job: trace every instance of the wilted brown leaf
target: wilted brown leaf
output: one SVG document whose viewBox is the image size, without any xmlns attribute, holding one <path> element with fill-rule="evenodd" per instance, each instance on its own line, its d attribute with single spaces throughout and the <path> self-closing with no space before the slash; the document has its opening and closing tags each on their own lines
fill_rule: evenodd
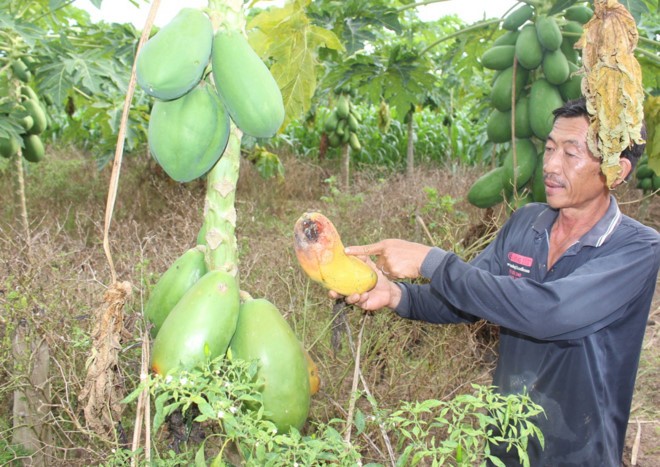
<svg viewBox="0 0 660 467">
<path fill-rule="evenodd" d="M 607 178 L 607 183 L 610 188 L 620 174 L 619 159 L 620 153 L 634 142 L 642 144 L 641 130 L 643 118 L 643 92 L 641 68 L 634 55 L 638 39 L 638 32 L 633 16 L 616 0 L 594 0 L 594 16 L 585 26 L 583 35 L 575 46 L 583 50 L 583 66 L 586 74 L 582 86 L 583 93 L 586 98 L 591 120 L 588 136 L 588 141 L 591 151 L 602 158 L 601 167 Z"/>
</svg>

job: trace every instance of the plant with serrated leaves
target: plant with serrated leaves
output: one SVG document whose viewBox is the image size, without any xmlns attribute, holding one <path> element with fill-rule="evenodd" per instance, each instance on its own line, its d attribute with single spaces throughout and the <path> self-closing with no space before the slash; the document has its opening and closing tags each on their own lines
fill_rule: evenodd
<svg viewBox="0 0 660 467">
<path fill-rule="evenodd" d="M 127 403 L 133 402 L 144 389 L 148 389 L 154 401 L 155 411 L 152 427 L 155 433 L 162 428 L 169 415 L 180 410 L 184 417 L 192 417 L 192 423 L 203 423 L 214 432 L 196 449 L 195 460 L 196 465 L 205 465 L 207 454 L 212 458 L 213 465 L 221 465 L 229 450 L 235 448 L 233 455 L 241 457 L 241 465 L 252 466 L 275 466 L 308 465 L 321 461 L 338 462 L 343 465 L 357 463 L 361 456 L 356 449 L 344 443 L 340 433 L 333 425 L 345 423 L 340 420 L 332 420 L 327 424 L 314 424 L 312 436 L 304 435 L 294 428 L 287 433 L 279 433 L 275 425 L 267 419 L 261 401 L 260 389 L 262 382 L 256 379 L 258 363 L 220 357 L 199 367 L 165 376 L 150 375 L 122 402 Z M 167 464 L 168 460 L 163 458 L 163 463 Z"/>
<path fill-rule="evenodd" d="M 495 392 L 493 387 L 488 386 L 472 385 L 475 393 L 458 395 L 450 401 L 428 400 L 419 402 L 405 402 L 400 409 L 381 417 L 382 423 L 393 433 L 398 433 L 398 445 L 403 451 L 397 460 L 397 465 L 444 465 L 450 463 L 461 465 L 485 465 L 487 460 L 498 466 L 504 466 L 501 460 L 491 453 L 491 444 L 503 445 L 516 452 L 522 465 L 529 466 L 529 459 L 526 451 L 529 441 L 533 438 L 538 438 L 542 447 L 544 443 L 543 435 L 534 422 L 537 417 L 544 416 L 543 409 L 532 401 L 527 394 L 502 395 Z"/>
</svg>

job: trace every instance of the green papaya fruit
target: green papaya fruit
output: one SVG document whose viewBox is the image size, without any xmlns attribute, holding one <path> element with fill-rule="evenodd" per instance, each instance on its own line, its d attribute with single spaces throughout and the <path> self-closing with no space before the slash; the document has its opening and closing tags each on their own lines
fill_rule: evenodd
<svg viewBox="0 0 660 467">
<path fill-rule="evenodd" d="M 20 142 L 17 138 L 10 136 L 5 137 L 0 137 L 0 156 L 6 158 L 10 158 L 14 156 L 18 152 L 20 148 Z"/>
<path fill-rule="evenodd" d="M 540 43 L 543 48 L 549 51 L 554 51 L 560 48 L 563 39 L 561 31 L 554 17 L 542 16 L 537 18 L 535 24 L 537 36 Z"/>
<path fill-rule="evenodd" d="M 336 110 L 332 110 L 334 111 L 331 111 L 327 118 L 325 122 L 325 128 L 326 132 L 330 132 L 336 130 L 339 121 L 338 116 Z"/>
<path fill-rule="evenodd" d="M 583 28 L 581 24 L 575 21 L 567 21 L 562 28 L 562 34 L 565 40 L 569 43 L 571 47 L 578 41 L 583 33 Z"/>
<path fill-rule="evenodd" d="M 551 84 L 544 78 L 535 80 L 531 87 L 529 101 L 530 126 L 535 136 L 542 140 L 547 138 L 552 129 L 554 121 L 553 111 L 562 106 L 564 102 L 557 87 Z"/>
<path fill-rule="evenodd" d="M 530 139 L 518 139 L 515 143 L 516 153 L 515 155 L 516 159 L 515 170 L 514 167 L 514 158 L 513 147 L 508 150 L 503 161 L 502 166 L 504 169 L 503 177 L 505 185 L 513 187 L 515 177 L 515 184 L 516 188 L 520 188 L 526 184 L 532 176 L 536 167 L 537 159 L 537 152 L 535 147 Z"/>
<path fill-rule="evenodd" d="M 560 85 L 567 81 L 570 74 L 569 63 L 565 56 L 560 49 L 552 51 L 548 51 L 544 54 L 543 63 L 543 73 L 548 82 L 555 85 Z"/>
<path fill-rule="evenodd" d="M 580 98 L 582 95 L 582 88 L 583 74 L 578 74 L 576 73 L 579 69 L 577 65 L 569 62 L 569 79 L 559 86 L 560 96 L 566 101 Z"/>
<path fill-rule="evenodd" d="M 534 202 L 546 202 L 547 198 L 546 197 L 543 168 L 543 163 L 544 151 L 541 151 L 537 157 L 537 162 L 531 184 L 531 191 Z"/>
<path fill-rule="evenodd" d="M 637 168 L 635 173 L 637 178 L 649 178 L 653 177 L 656 173 L 647 165 L 649 164 L 640 164 Z"/>
<path fill-rule="evenodd" d="M 654 175 L 651 180 L 652 180 L 652 190 L 655 191 L 660 190 L 660 175 Z"/>
<path fill-rule="evenodd" d="M 228 141 L 230 128 L 229 117 L 213 86 L 203 81 L 191 91 L 179 98 L 167 101 L 156 101 L 152 108 L 148 129 L 148 142 L 153 157 L 170 177 L 179 182 L 187 182 L 205 175 L 216 163 L 223 153 Z"/>
<path fill-rule="evenodd" d="M 37 101 L 39 100 L 38 96 L 34 90 L 28 85 L 25 85 L 21 86 L 21 95 L 26 99 L 31 99 Z"/>
<path fill-rule="evenodd" d="M 41 139 L 38 135 L 23 135 L 23 143 L 24 145 L 22 153 L 24 157 L 27 161 L 35 163 L 40 162 L 43 158 L 45 154 L 45 149 L 43 143 Z"/>
<path fill-rule="evenodd" d="M 160 278 L 152 290 L 144 309 L 145 316 L 152 325 L 151 332 L 152 337 L 155 337 L 166 318 L 182 297 L 207 271 L 204 256 L 204 247 L 194 247 L 189 249 L 176 259 Z"/>
<path fill-rule="evenodd" d="M 530 24 L 523 27 L 517 39 L 515 50 L 518 63 L 523 67 L 529 70 L 532 70 L 536 68 L 542 63 L 543 55 L 543 49 L 537 35 L 535 24 Z"/>
<path fill-rule="evenodd" d="M 585 24 L 594 16 L 594 11 L 589 7 L 585 5 L 573 5 L 565 10 L 564 15 L 565 19 L 568 20 L 575 21 L 581 24 Z"/>
<path fill-rule="evenodd" d="M 487 123 L 487 135 L 489 140 L 494 143 L 503 143 L 511 140 L 512 135 L 511 126 L 511 111 L 501 112 L 497 109 L 493 109 Z"/>
<path fill-rule="evenodd" d="M 579 59 L 578 49 L 573 48 L 573 43 L 564 36 L 562 42 L 560 49 L 570 63 L 576 64 Z"/>
<path fill-rule="evenodd" d="M 349 114 L 348 118 L 347 116 L 348 127 L 350 131 L 357 132 L 359 128 L 358 121 L 353 114 Z"/>
<path fill-rule="evenodd" d="M 195 87 L 201 80 L 203 73 L 209 62 L 211 54 L 213 34 L 213 28 L 209 17 L 201 10 L 194 8 L 182 8 L 174 18 L 145 43 L 138 55 L 136 66 L 136 74 L 137 82 L 146 93 L 161 100 L 171 100 L 182 96 Z"/>
<path fill-rule="evenodd" d="M 495 46 L 487 50 L 481 57 L 481 64 L 486 68 L 496 70 L 503 70 L 512 66 L 515 54 L 515 46 L 511 45 L 503 45 L 499 46 Z"/>
<path fill-rule="evenodd" d="M 345 94 L 341 94 L 337 100 L 336 109 L 339 119 L 343 119 L 348 117 L 350 112 L 350 101 Z"/>
<path fill-rule="evenodd" d="M 22 127 L 25 133 L 25 134 L 29 134 L 30 131 L 34 124 L 34 120 L 31 115 L 30 115 L 26 113 L 19 117 L 18 116 L 18 120 Z"/>
<path fill-rule="evenodd" d="M 30 81 L 31 77 L 31 73 L 28 68 L 26 64 L 19 58 L 11 62 L 11 68 L 13 73 L 21 82 L 26 83 Z"/>
<path fill-rule="evenodd" d="M 245 133 L 254 137 L 271 137 L 276 133 L 284 121 L 285 111 L 281 92 L 269 69 L 252 48 L 243 34 L 239 31 L 229 32 L 218 29 L 213 40 L 212 65 L 215 84 L 219 94 L 234 122 Z"/>
<path fill-rule="evenodd" d="M 507 45 L 514 45 L 515 47 L 516 41 L 519 33 L 516 29 L 516 31 L 508 31 L 501 35 L 493 41 L 493 47 Z"/>
<path fill-rule="evenodd" d="M 349 140 L 348 141 L 350 145 L 352 150 L 357 152 L 361 151 L 362 148 L 356 133 L 355 133 L 351 131 L 349 136 Z"/>
<path fill-rule="evenodd" d="M 529 121 L 529 100 L 527 96 L 521 96 L 516 103 L 515 110 L 515 136 L 518 138 L 531 138 L 533 135 Z"/>
<path fill-rule="evenodd" d="M 489 171 L 477 179 L 473 184 L 468 192 L 467 199 L 473 205 L 480 208 L 486 208 L 491 207 L 503 201 L 506 190 L 504 183 L 504 168 L 500 166 Z"/>
<path fill-rule="evenodd" d="M 512 67 L 500 72 L 493 84 L 490 95 L 492 105 L 501 112 L 505 112 L 511 109 L 512 101 L 512 85 L 514 68 Z M 515 83 L 516 95 L 516 101 L 522 95 L 529 75 L 527 70 L 521 67 L 516 67 L 516 79 Z"/>
<path fill-rule="evenodd" d="M 337 147 L 341 145 L 341 137 L 336 132 L 332 132 L 328 134 L 328 138 L 330 146 L 333 147 Z"/>
<path fill-rule="evenodd" d="M 653 188 L 653 178 L 644 178 L 639 181 L 639 187 L 645 192 L 651 191 Z"/>
<path fill-rule="evenodd" d="M 290 326 L 275 306 L 265 299 L 251 299 L 241 304 L 236 329 L 230 344 L 231 358 L 247 361 L 258 361 L 257 380 L 263 382 L 261 393 L 265 417 L 273 422 L 280 433 L 286 433 L 293 427 L 300 431 L 307 418 L 311 401 L 308 367 L 306 357 L 299 341 Z"/>
<path fill-rule="evenodd" d="M 503 29 L 510 31 L 514 31 L 520 27 L 524 23 L 532 18 L 534 13 L 534 8 L 527 4 L 525 4 L 514 10 L 505 17 L 502 23 Z"/>
<path fill-rule="evenodd" d="M 236 280 L 232 275 L 220 270 L 207 271 L 181 298 L 164 321 L 154 340 L 151 355 L 151 368 L 156 374 L 165 375 L 178 369 L 185 370 L 225 354 L 236 328 L 240 301 L 239 290 Z"/>
<path fill-rule="evenodd" d="M 47 125 L 47 118 L 45 113 L 41 105 L 37 100 L 31 99 L 26 99 L 22 104 L 25 108 L 28 114 L 32 117 L 33 123 L 27 132 L 30 134 L 40 134 L 46 129 Z"/>
</svg>

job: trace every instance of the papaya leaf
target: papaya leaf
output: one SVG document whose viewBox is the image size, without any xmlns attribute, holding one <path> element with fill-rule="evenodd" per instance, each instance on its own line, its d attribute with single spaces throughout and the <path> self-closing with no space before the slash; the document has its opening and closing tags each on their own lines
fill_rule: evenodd
<svg viewBox="0 0 660 467">
<path fill-rule="evenodd" d="M 248 24 L 248 35 L 250 43 L 260 57 L 270 64 L 270 70 L 282 92 L 286 114 L 283 128 L 290 121 L 299 117 L 311 108 L 311 102 L 317 85 L 318 67 L 317 50 L 322 47 L 338 50 L 343 48 L 335 34 L 312 24 L 304 9 L 311 0 L 297 0 L 279 8 L 271 8 L 256 15 Z"/>
<path fill-rule="evenodd" d="M 553 4 L 548 12 L 548 15 L 554 15 L 562 11 L 576 3 L 579 0 L 556 0 L 554 4 Z"/>
<path fill-rule="evenodd" d="M 641 17 L 644 13 L 648 13 L 650 11 L 648 7 L 643 0 L 621 0 L 620 3 L 629 11 L 636 22 L 639 22 Z"/>
</svg>

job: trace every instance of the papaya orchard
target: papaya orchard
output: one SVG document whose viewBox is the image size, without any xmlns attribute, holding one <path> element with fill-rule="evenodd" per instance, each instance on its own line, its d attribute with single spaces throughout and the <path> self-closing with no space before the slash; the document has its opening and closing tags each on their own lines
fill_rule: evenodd
<svg viewBox="0 0 660 467">
<path fill-rule="evenodd" d="M 486 324 L 448 329 L 402 322 L 383 312 L 370 317 L 353 310 L 334 316 L 327 295 L 298 267 L 293 246 L 293 226 L 301 213 L 314 207 L 331 218 L 347 244 L 367 242 L 389 235 L 451 247 L 468 259 L 484 245 L 508 213 L 505 209 L 482 211 L 470 202 L 470 189 L 489 165 L 497 164 L 500 177 L 525 192 L 535 169 L 517 156 L 537 151 L 538 135 L 518 139 L 515 145 L 488 140 L 487 123 L 493 105 L 489 93 L 492 70 L 484 70 L 478 60 L 493 47 L 494 37 L 508 35 L 498 28 L 502 19 L 477 29 L 474 38 L 456 46 L 448 40 L 439 55 L 465 58 L 446 74 L 464 85 L 453 94 L 419 93 L 412 113 L 408 99 L 418 93 L 405 89 L 406 100 L 386 103 L 383 82 L 398 90 L 387 73 L 374 85 L 339 67 L 343 80 L 320 81 L 307 118 L 282 115 L 271 79 L 279 77 L 274 56 L 249 52 L 269 49 L 227 32 L 213 14 L 228 4 L 214 1 L 211 9 L 191 13 L 214 30 L 208 50 L 208 27 L 193 28 L 184 59 L 205 48 L 193 73 L 166 94 L 150 94 L 159 87 L 146 76 L 173 66 L 176 80 L 192 66 L 155 56 L 139 67 L 136 99 L 151 115 L 144 132 L 150 149 L 127 159 L 118 200 L 113 242 L 119 273 L 131 280 L 136 294 L 125 303 L 126 327 L 118 337 L 124 411 L 108 440 L 85 426 L 82 402 L 71 395 L 80 392 L 97 319 L 93 309 L 108 270 L 96 239 L 99 208 L 107 177 L 79 152 L 51 143 L 53 155 L 27 172 L 27 203 L 40 225 L 34 226 L 35 252 L 40 261 L 31 264 L 17 256 L 20 236 L 3 227 L 2 257 L 12 259 L 2 266 L 2 357 L 3 399 L 22 387 L 22 368 L 9 344 L 22 319 L 49 343 L 57 371 L 51 369 L 51 415 L 44 450 L 51 463 L 116 465 L 134 461 L 160 464 L 211 461 L 251 465 L 335 462 L 340 464 L 404 462 L 436 436 L 444 442 L 419 454 L 442 463 L 478 462 L 487 434 L 477 415 L 485 409 L 508 416 L 536 408 L 519 399 L 502 400 L 485 388 L 471 388 L 470 383 L 487 384 L 495 352 L 496 332 Z M 341 147 L 328 149 L 324 160 L 320 151 L 323 131 L 336 131 L 340 123 L 360 140 L 361 150 L 352 147 L 353 185 L 339 190 L 326 180 L 334 172 Z M 241 152 L 267 147 L 286 169 L 281 180 L 263 180 Z M 151 442 L 131 443 L 144 389 L 152 396 Z M 640 191 L 629 185 L 624 193 L 628 214 L 657 219 L 657 204 L 639 204 Z M 9 415 L 0 412 L 8 461 L 31 455 L 16 444 Z M 420 53 L 400 50 L 391 52 L 392 63 L 415 63 L 420 80 L 428 79 Z M 401 178 L 412 125 L 418 153 L 415 177 Z M 528 103 L 533 84 L 547 78 L 543 65 L 527 72 Z M 229 53 L 242 50 L 250 60 L 215 55 L 216 43 Z M 154 373 L 141 375 L 140 360 L 150 351 Z M 370 14 L 382 20 L 396 15 L 379 3 Z M 242 111 L 254 105 L 263 110 L 256 120 L 241 118 Z M 652 353 L 640 378 L 653 384 Z M 439 418 L 443 407 L 464 417 L 461 422 Z M 3 204 L 2 225 L 11 225 L 12 204 Z M 474 406 L 452 398 L 456 393 L 476 396 Z M 240 86 L 242 82 L 257 90 L 255 101 Z M 437 408 L 430 423 L 422 423 L 430 406 Z M 653 395 L 642 393 L 644 406 L 653 407 Z M 336 50 L 320 50 L 332 65 Z M 433 104 L 436 97 L 447 97 L 447 108 Z M 449 434 L 440 427 L 443 421 L 456 428 Z M 275 18 L 298 10 L 274 10 Z M 152 35 L 152 47 L 167 25 Z M 338 126 L 325 128 L 334 113 Z M 413 422 L 422 428 L 408 437 Z M 452 21 L 431 32 L 438 36 Z M 253 25 L 268 22 L 255 14 Z M 142 330 L 151 330 L 152 338 L 143 338 Z M 501 189 L 491 192 L 501 200 Z"/>
</svg>

